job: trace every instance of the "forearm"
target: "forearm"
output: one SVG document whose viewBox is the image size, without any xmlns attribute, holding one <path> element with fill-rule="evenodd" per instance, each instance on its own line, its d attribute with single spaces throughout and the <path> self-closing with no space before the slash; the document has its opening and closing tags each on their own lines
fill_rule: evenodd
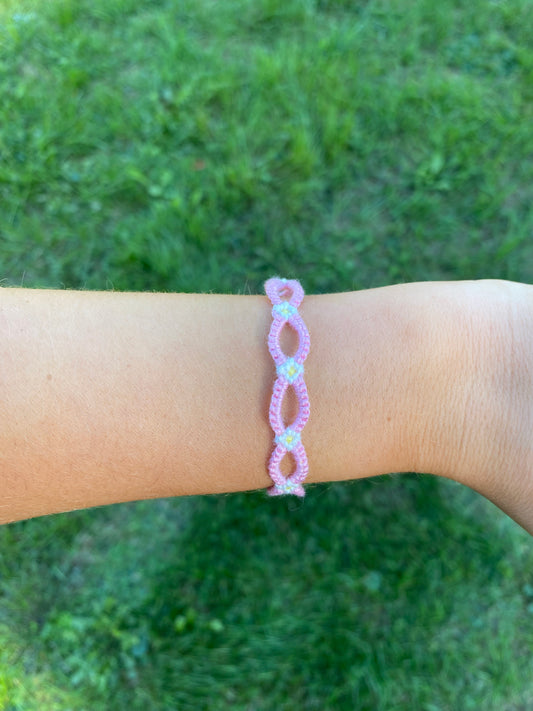
<svg viewBox="0 0 533 711">
<path fill-rule="evenodd" d="M 0 517 L 3 521 L 121 501 L 188 494 L 218 493 L 268 487 L 267 463 L 272 447 L 273 435 L 267 417 L 275 370 L 266 344 L 272 309 L 266 296 L 132 293 L 5 289 L 1 291 L 0 381 L 4 414 L 0 437 Z M 408 368 L 413 367 L 421 319 L 415 315 L 411 334 L 397 320 L 402 307 L 390 289 L 306 297 L 300 310 L 310 331 L 313 346 L 305 368 L 312 413 L 302 436 L 310 462 L 309 482 L 344 479 L 402 470 L 406 463 L 409 414 L 406 410 L 405 389 Z M 281 339 L 287 353 L 294 340 L 291 329 L 285 328 Z M 292 420 L 295 413 L 290 396 L 283 414 Z M 282 466 L 288 474 L 293 459 L 287 456 Z"/>
<path fill-rule="evenodd" d="M 0 291 L 0 389 L 4 413 L 0 434 L 0 522 L 73 509 L 146 498 L 251 490 L 268 487 L 267 464 L 273 437 L 267 417 L 275 370 L 265 342 L 272 317 L 266 296 L 131 293 L 4 289 Z M 351 479 L 385 473 L 416 470 L 454 476 L 450 447 L 460 449 L 465 398 L 476 379 L 476 346 L 469 341 L 470 309 L 463 309 L 470 282 L 427 282 L 354 292 L 306 296 L 300 310 L 311 335 L 311 351 L 306 363 L 306 378 L 312 414 L 301 436 L 309 458 L 309 482 Z M 291 342 L 289 328 L 284 331 L 286 353 Z M 295 414 L 292 406 L 284 411 L 289 422 Z"/>
</svg>

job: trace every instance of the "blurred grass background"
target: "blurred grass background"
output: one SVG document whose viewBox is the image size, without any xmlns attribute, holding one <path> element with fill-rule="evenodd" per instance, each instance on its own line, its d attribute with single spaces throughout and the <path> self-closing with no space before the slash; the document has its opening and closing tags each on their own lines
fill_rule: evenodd
<svg viewBox="0 0 533 711">
<path fill-rule="evenodd" d="M 0 1 L 0 278 L 4 286 L 261 294 L 263 281 L 273 274 L 298 277 L 308 293 L 346 291 L 409 281 L 501 278 L 533 283 L 533 14 L 530 0 L 416 0 L 411 4 L 387 0 L 153 0 Z M 409 474 L 310 488 L 304 502 L 265 499 L 263 492 L 130 503 L 27 521 L 0 527 L 0 711 L 184 710 L 275 711 L 349 709 L 400 711 L 529 711 L 533 706 L 533 550 L 530 536 L 487 501 L 455 482 Z"/>
</svg>

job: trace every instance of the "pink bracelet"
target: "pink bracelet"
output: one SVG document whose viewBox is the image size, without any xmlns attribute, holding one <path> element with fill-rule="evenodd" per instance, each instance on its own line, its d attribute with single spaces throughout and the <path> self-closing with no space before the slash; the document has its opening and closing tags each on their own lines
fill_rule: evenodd
<svg viewBox="0 0 533 711">
<path fill-rule="evenodd" d="M 270 496 L 293 494 L 300 497 L 306 496 L 302 484 L 308 473 L 308 462 L 305 450 L 300 438 L 300 434 L 308 420 L 310 411 L 307 389 L 304 380 L 304 369 L 303 364 L 310 350 L 310 335 L 297 309 L 304 297 L 304 291 L 299 281 L 272 277 L 265 282 L 265 292 L 273 304 L 272 313 L 273 320 L 268 337 L 268 347 L 276 366 L 277 379 L 274 384 L 268 419 L 275 434 L 274 442 L 276 446 L 270 458 L 268 469 L 269 474 L 274 483 L 267 491 Z M 298 400 L 299 410 L 297 417 L 290 426 L 285 427 L 281 412 L 283 399 L 289 385 L 293 387 Z M 286 322 L 298 333 L 299 341 L 297 352 L 291 357 L 284 354 L 280 347 L 279 336 Z M 279 467 L 281 461 L 287 452 L 291 452 L 296 463 L 296 470 L 285 478 Z M 281 295 L 292 294 L 289 301 L 282 300 Z"/>
</svg>

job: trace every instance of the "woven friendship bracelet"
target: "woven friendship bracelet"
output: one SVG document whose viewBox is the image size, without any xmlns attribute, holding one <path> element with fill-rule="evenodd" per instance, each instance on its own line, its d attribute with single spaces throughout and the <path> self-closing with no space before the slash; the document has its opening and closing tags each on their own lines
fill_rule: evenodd
<svg viewBox="0 0 533 711">
<path fill-rule="evenodd" d="M 304 380 L 304 369 L 303 364 L 310 350 L 310 334 L 297 310 L 304 297 L 304 291 L 299 281 L 272 277 L 265 282 L 265 291 L 273 305 L 272 312 L 273 319 L 268 338 L 268 347 L 276 366 L 277 377 L 274 384 L 269 413 L 270 424 L 275 434 L 274 442 L 276 446 L 270 458 L 268 468 L 269 474 L 274 483 L 266 492 L 271 496 L 291 494 L 301 497 L 306 496 L 302 484 L 308 473 L 308 462 L 304 446 L 301 441 L 300 434 L 308 420 L 310 411 L 307 389 Z M 283 399 L 289 386 L 292 386 L 298 399 L 299 411 L 293 423 L 286 427 L 281 413 Z M 281 331 L 287 322 L 298 334 L 299 338 L 298 348 L 294 356 L 288 356 L 283 353 L 279 341 Z M 280 470 L 280 464 L 287 452 L 291 452 L 296 463 L 296 470 L 286 478 Z M 283 300 L 282 296 L 287 297 L 291 295 L 289 300 Z"/>
</svg>

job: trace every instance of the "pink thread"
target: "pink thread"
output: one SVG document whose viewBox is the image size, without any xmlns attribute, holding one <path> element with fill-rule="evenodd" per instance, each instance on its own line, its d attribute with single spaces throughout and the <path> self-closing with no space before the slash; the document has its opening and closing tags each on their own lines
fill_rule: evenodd
<svg viewBox="0 0 533 711">
<path fill-rule="evenodd" d="M 306 496 L 302 484 L 308 473 L 308 462 L 305 450 L 300 438 L 300 434 L 308 420 L 310 411 L 307 389 L 304 380 L 304 369 L 303 364 L 310 350 L 310 334 L 297 310 L 304 297 L 304 291 L 299 281 L 272 277 L 265 282 L 265 292 L 273 304 L 272 313 L 273 320 L 268 337 L 268 347 L 276 366 L 277 379 L 274 384 L 269 413 L 269 420 L 275 435 L 274 442 L 276 446 L 270 458 L 268 468 L 269 474 L 274 483 L 267 491 L 269 495 L 293 494 L 300 497 Z M 286 428 L 281 413 L 283 399 L 289 386 L 292 386 L 298 399 L 299 411 L 293 423 Z M 280 333 L 287 322 L 299 334 L 299 344 L 296 353 L 291 357 L 282 352 L 279 341 Z M 287 452 L 291 452 L 296 463 L 296 470 L 286 478 L 280 470 L 280 463 Z M 280 297 L 292 294 L 288 302 Z"/>
</svg>

